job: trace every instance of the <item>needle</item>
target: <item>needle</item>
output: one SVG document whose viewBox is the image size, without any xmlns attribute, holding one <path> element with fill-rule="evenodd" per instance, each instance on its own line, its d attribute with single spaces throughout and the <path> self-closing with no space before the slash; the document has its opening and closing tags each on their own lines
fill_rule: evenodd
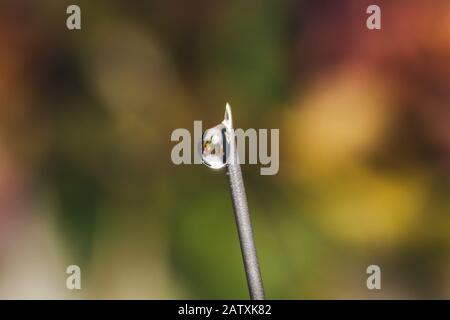
<svg viewBox="0 0 450 320">
<path fill-rule="evenodd" d="M 232 121 L 232 115 L 230 106 L 227 102 L 225 110 L 225 114 L 223 123 L 225 126 L 230 139 L 230 145 L 231 153 L 226 167 L 232 199 L 233 206 L 242 254 L 250 295 L 251 300 L 264 300 L 264 292 L 260 270 L 254 241 L 253 234 L 245 189 L 237 152 Z"/>
</svg>

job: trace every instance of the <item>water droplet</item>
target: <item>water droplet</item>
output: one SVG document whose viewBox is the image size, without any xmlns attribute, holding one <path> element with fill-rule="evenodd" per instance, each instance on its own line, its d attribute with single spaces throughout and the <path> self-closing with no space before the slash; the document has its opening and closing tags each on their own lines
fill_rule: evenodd
<svg viewBox="0 0 450 320">
<path fill-rule="evenodd" d="M 202 159 L 205 164 L 210 167 L 214 169 L 218 169 L 222 168 L 227 164 L 227 160 L 230 149 L 229 138 L 228 140 L 226 127 L 222 123 L 212 128 L 208 129 L 203 133 L 202 142 Z"/>
</svg>

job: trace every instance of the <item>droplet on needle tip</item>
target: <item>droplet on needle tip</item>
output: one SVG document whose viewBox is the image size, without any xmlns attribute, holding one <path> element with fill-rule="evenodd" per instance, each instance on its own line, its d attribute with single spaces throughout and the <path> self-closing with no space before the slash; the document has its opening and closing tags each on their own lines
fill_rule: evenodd
<svg viewBox="0 0 450 320">
<path fill-rule="evenodd" d="M 230 150 L 230 132 L 232 129 L 232 117 L 230 103 L 226 103 L 224 119 L 220 124 L 212 128 L 205 130 L 202 137 L 202 160 L 205 165 L 214 169 L 219 169 L 226 166 Z"/>
</svg>

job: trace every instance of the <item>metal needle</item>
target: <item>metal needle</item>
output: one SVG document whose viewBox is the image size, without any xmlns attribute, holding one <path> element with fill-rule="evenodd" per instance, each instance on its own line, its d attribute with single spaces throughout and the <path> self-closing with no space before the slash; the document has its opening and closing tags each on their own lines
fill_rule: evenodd
<svg viewBox="0 0 450 320">
<path fill-rule="evenodd" d="M 247 200 L 241 169 L 238 159 L 238 155 L 232 121 L 232 117 L 230 105 L 226 103 L 225 115 L 223 123 L 226 127 L 229 135 L 231 151 L 229 160 L 226 167 L 232 199 L 233 206 L 242 254 L 250 295 L 251 300 L 264 300 L 264 292 L 260 270 L 254 241 Z"/>
</svg>

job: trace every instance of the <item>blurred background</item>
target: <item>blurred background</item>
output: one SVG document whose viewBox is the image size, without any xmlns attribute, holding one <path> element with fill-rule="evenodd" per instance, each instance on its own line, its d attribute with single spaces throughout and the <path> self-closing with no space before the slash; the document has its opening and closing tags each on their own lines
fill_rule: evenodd
<svg viewBox="0 0 450 320">
<path fill-rule="evenodd" d="M 202 120 L 205 129 L 221 121 L 227 100 L 232 106 L 235 126 L 242 128 L 280 128 L 280 170 L 275 176 L 260 176 L 259 165 L 244 165 L 243 171 L 267 297 L 271 299 L 450 298 L 450 2 L 445 0 L 337 1 L 188 1 L 76 1 L 81 8 L 82 31 L 69 31 L 66 27 L 66 8 L 75 1 L 3 0 L 0 6 L 0 298 L 246 299 L 248 295 L 226 176 L 200 165 L 174 165 L 171 161 L 171 132 L 178 127 L 193 131 L 193 120 Z M 382 30 L 372 32 L 366 28 L 366 8 L 371 4 L 381 5 Z M 66 290 L 66 268 L 73 263 L 81 267 L 81 290 Z M 366 268 L 373 263 L 382 267 L 381 290 L 368 291 Z"/>
</svg>

